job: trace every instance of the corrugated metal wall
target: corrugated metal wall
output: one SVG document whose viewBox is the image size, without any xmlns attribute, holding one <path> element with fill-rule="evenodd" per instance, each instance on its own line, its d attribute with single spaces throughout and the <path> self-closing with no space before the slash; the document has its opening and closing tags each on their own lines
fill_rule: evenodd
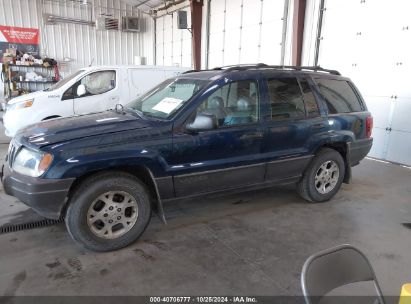
<svg viewBox="0 0 411 304">
<path fill-rule="evenodd" d="M 162 65 L 173 66 L 177 65 L 183 67 L 192 67 L 192 40 L 191 33 L 186 29 L 177 29 L 177 11 L 174 12 L 162 15 L 156 18 L 156 65 Z M 187 12 L 187 17 L 188 27 L 191 27 L 191 12 L 188 1 L 187 1 L 178 7 Z M 174 11 L 177 8 L 173 8 Z"/>
<path fill-rule="evenodd" d="M 254 63 L 263 62 L 267 64 L 280 64 L 285 62 L 286 38 L 288 16 L 289 12 L 288 8 L 289 0 L 211 0 L 210 15 L 209 52 L 208 51 L 209 67 L 214 68 L 212 67 L 243 63 Z"/>
<path fill-rule="evenodd" d="M 17 26 L 35 28 L 39 28 L 41 36 L 40 47 L 42 55 L 50 57 L 60 61 L 67 57 L 73 59 L 66 72 L 88 65 L 93 61 L 93 65 L 109 65 L 134 64 L 134 56 L 140 56 L 145 57 L 145 64 L 154 64 L 153 19 L 147 15 L 140 12 L 122 1 L 114 0 L 89 0 L 90 5 L 82 5 L 78 2 L 70 1 L 44 0 L 0 0 L 0 25 Z M 92 21 L 102 15 L 119 19 L 123 16 L 139 16 L 143 18 L 143 33 L 124 32 L 111 30 L 98 31 L 94 26 L 72 24 L 44 25 L 43 20 L 43 13 L 47 13 L 60 16 Z"/>
<path fill-rule="evenodd" d="M 344 1 L 336 0 L 324 0 L 323 19 L 319 40 L 318 64 L 327 68 L 337 69 L 345 76 L 350 77 L 359 88 L 366 101 L 369 111 L 373 114 L 374 120 L 373 136 L 374 140 L 370 156 L 404 164 L 411 165 L 411 126 L 408 121 L 411 113 L 411 87 L 409 83 L 409 76 L 411 72 L 411 21 L 410 17 L 411 5 L 410 0 L 395 0 L 391 1 L 377 0 L 370 1 L 348 0 Z M 307 18 L 305 26 L 304 64 L 314 64 L 317 38 L 317 27 L 319 16 L 320 0 L 309 0 L 306 16 L 312 16 Z"/>
</svg>

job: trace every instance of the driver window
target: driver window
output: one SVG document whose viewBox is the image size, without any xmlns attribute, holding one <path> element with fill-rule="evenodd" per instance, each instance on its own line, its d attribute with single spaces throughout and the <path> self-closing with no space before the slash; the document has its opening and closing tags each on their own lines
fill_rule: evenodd
<svg viewBox="0 0 411 304">
<path fill-rule="evenodd" d="M 87 94 L 81 97 L 96 95 L 105 93 L 115 88 L 116 76 L 116 71 L 100 71 L 89 74 L 81 79 L 80 84 L 84 85 L 86 89 Z"/>
<path fill-rule="evenodd" d="M 220 88 L 211 95 L 201 104 L 197 110 L 197 114 L 211 115 L 215 116 L 219 127 L 240 125 L 253 123 L 258 121 L 258 113 L 259 95 L 257 82 L 250 80 L 244 80 L 230 83 Z"/>
</svg>

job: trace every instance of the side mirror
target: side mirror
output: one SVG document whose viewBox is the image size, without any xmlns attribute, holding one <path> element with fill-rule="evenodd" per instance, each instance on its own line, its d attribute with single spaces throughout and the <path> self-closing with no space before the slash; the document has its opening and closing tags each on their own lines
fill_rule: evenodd
<svg viewBox="0 0 411 304">
<path fill-rule="evenodd" d="M 77 88 L 77 96 L 82 96 L 86 94 L 87 93 L 86 88 L 84 84 L 80 84 Z"/>
<path fill-rule="evenodd" d="M 186 125 L 186 130 L 192 133 L 196 133 L 200 131 L 212 130 L 213 129 L 217 128 L 217 120 L 216 115 L 200 113 L 202 114 L 197 114 L 197 115 L 194 121 Z"/>
</svg>

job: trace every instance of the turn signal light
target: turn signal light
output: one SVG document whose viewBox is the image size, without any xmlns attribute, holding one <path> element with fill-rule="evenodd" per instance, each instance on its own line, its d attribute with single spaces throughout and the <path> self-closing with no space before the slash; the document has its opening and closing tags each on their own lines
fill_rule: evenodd
<svg viewBox="0 0 411 304">
<path fill-rule="evenodd" d="M 53 156 L 51 154 L 47 153 L 45 153 L 39 164 L 38 171 L 42 173 L 43 173 L 47 170 L 51 163 L 53 159 Z"/>
</svg>

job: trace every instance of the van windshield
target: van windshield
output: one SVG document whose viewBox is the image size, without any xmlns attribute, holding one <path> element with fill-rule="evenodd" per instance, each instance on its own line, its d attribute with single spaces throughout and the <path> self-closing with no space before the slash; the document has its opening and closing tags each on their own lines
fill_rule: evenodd
<svg viewBox="0 0 411 304">
<path fill-rule="evenodd" d="M 168 79 L 138 99 L 126 105 L 127 108 L 136 111 L 145 116 L 162 119 L 166 119 L 170 117 L 175 113 L 189 100 L 199 91 L 207 85 L 210 81 L 195 79 L 183 79 L 175 78 L 173 79 Z"/>
<path fill-rule="evenodd" d="M 78 71 L 72 74 L 71 74 L 65 78 L 56 83 L 47 89 L 43 91 L 53 91 L 58 89 L 62 87 L 67 83 L 78 76 L 79 75 L 85 71 L 86 70 L 78 70 Z"/>
</svg>

